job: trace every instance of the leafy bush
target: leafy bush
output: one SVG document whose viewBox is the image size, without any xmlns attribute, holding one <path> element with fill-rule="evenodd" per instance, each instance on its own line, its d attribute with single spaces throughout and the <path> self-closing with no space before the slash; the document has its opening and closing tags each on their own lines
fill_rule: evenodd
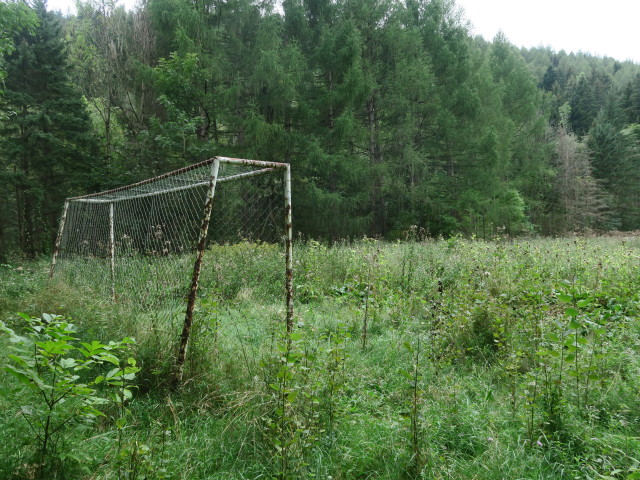
<svg viewBox="0 0 640 480">
<path fill-rule="evenodd" d="M 73 324 L 63 316 L 44 314 L 39 318 L 20 313 L 20 317 L 24 320 L 24 335 L 17 333 L 0 321 L 0 330 L 9 335 L 12 346 L 3 370 L 19 381 L 18 385 L 4 388 L 2 393 L 8 396 L 33 434 L 36 447 L 33 469 L 37 478 L 55 478 L 63 460 L 74 457 L 60 445 L 70 436 L 69 431 L 81 432 L 82 427 L 95 422 L 98 417 L 106 416 L 100 408 L 111 401 L 100 388 L 102 384 L 113 389 L 112 399 L 120 406 L 133 395 L 130 389 L 126 387 L 126 381 L 133 380 L 137 370 L 133 358 L 123 363 L 116 355 L 122 353 L 133 340 L 129 338 L 106 344 L 96 341 L 89 343 L 80 341 Z M 102 367 L 112 365 L 109 371 Z"/>
</svg>

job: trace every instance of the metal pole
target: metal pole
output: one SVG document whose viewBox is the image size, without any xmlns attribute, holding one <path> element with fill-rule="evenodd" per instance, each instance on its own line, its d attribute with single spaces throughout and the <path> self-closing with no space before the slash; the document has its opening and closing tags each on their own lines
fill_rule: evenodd
<svg viewBox="0 0 640 480">
<path fill-rule="evenodd" d="M 151 197 L 169 193 L 173 193 L 208 185 L 210 181 L 206 181 L 191 184 L 179 187 L 170 188 L 153 192 L 144 193 L 128 196 L 124 196 L 120 198 L 107 199 L 91 198 L 79 198 L 75 201 L 89 203 L 112 203 L 123 201 L 129 201 L 133 199 L 137 199 Z M 261 175 L 272 171 L 274 168 L 264 168 L 266 169 L 257 170 L 245 173 L 233 175 L 228 177 L 224 177 L 217 180 L 217 183 L 221 183 L 230 181 L 234 181 L 239 179 Z"/>
<path fill-rule="evenodd" d="M 115 278 L 115 243 L 114 220 L 114 204 L 110 202 L 109 219 L 109 243 L 110 259 L 111 281 L 112 299 L 115 303 L 116 299 Z"/>
<path fill-rule="evenodd" d="M 187 306 L 183 328 L 180 339 L 180 345 L 178 355 L 176 360 L 173 384 L 174 388 L 178 387 L 182 382 L 184 367 L 190 334 L 193 321 L 193 315 L 198 287 L 198 284 L 211 214 L 220 161 L 217 157 L 213 162 L 210 177 L 209 186 L 202 219 L 196 259 L 194 265 L 191 286 Z"/>
<path fill-rule="evenodd" d="M 55 243 L 52 261 L 50 269 L 49 280 L 53 277 L 58 256 L 59 252 L 64 228 L 69 204 L 67 199 L 64 204 L 63 213 L 61 218 L 58 232 Z"/>
<path fill-rule="evenodd" d="M 284 175 L 285 212 L 285 262 L 286 266 L 285 277 L 286 301 L 286 324 L 287 332 L 290 333 L 293 329 L 293 258 L 292 210 L 291 181 L 291 173 L 290 166 L 287 164 Z"/>
</svg>

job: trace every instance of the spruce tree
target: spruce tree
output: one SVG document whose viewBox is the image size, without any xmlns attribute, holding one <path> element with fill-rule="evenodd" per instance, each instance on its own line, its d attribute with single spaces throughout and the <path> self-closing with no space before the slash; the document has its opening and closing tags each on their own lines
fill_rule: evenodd
<svg viewBox="0 0 640 480">
<path fill-rule="evenodd" d="M 7 67 L 6 90 L 1 106 L 5 117 L 1 125 L 0 156 L 3 185 L 4 205 L 13 204 L 15 213 L 4 219 L 5 234 L 16 237 L 20 250 L 30 258 L 51 249 L 57 228 L 57 222 L 64 198 L 71 193 L 83 192 L 100 181 L 94 173 L 100 168 L 100 161 L 94 157 L 95 143 L 86 106 L 80 94 L 69 81 L 67 60 L 59 16 L 46 11 L 44 2 L 37 2 L 34 8 L 40 23 L 33 33 L 25 28 L 14 36 L 15 50 L 5 58 Z"/>
<path fill-rule="evenodd" d="M 633 230 L 640 227 L 640 204 L 638 200 L 640 196 L 640 158 L 638 154 L 638 139 L 636 126 L 631 126 L 621 130 L 606 118 L 604 114 L 599 114 L 586 139 L 593 168 L 594 177 L 598 179 L 612 198 L 613 207 L 620 220 L 619 228 L 623 230 Z"/>
</svg>

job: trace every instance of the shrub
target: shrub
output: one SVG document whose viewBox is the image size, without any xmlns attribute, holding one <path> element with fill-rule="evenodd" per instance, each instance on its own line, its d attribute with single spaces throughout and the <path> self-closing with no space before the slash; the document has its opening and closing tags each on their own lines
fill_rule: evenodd
<svg viewBox="0 0 640 480">
<path fill-rule="evenodd" d="M 3 370 L 19 380 L 19 386 L 15 388 L 4 388 L 2 393 L 9 396 L 12 403 L 19 402 L 16 407 L 35 438 L 36 449 L 34 469 L 36 478 L 54 478 L 62 460 L 70 456 L 60 446 L 61 440 L 66 439 L 70 430 L 80 431 L 82 426 L 93 423 L 97 418 L 105 415 L 99 408 L 109 402 L 109 398 L 97 389 L 101 383 L 114 389 L 113 398 L 121 405 L 132 395 L 130 389 L 125 387 L 125 382 L 133 379 L 137 370 L 133 358 L 121 363 L 116 354 L 122 353 L 133 340 L 129 338 L 107 344 L 96 341 L 89 343 L 79 341 L 73 324 L 63 316 L 43 314 L 41 318 L 31 317 L 21 312 L 20 316 L 24 321 L 24 337 L 0 322 L 0 329 L 9 335 L 12 346 Z M 107 371 L 102 367 L 110 364 L 114 367 Z"/>
</svg>

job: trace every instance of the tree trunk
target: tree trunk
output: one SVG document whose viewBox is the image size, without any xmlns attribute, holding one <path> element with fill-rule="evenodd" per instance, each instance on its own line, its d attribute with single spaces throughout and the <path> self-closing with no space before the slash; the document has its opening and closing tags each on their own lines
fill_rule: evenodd
<svg viewBox="0 0 640 480">
<path fill-rule="evenodd" d="M 373 180 L 371 195 L 372 222 L 371 229 L 372 233 L 378 235 L 384 235 L 386 228 L 385 203 L 382 192 L 383 182 L 381 169 L 382 165 L 382 155 L 379 143 L 378 134 L 378 122 L 376 106 L 376 98 L 375 93 L 367 100 L 367 110 L 369 134 L 369 151 L 370 163 Z"/>
</svg>

